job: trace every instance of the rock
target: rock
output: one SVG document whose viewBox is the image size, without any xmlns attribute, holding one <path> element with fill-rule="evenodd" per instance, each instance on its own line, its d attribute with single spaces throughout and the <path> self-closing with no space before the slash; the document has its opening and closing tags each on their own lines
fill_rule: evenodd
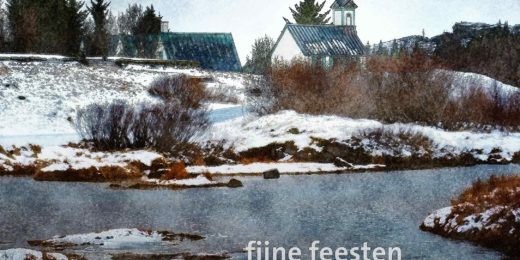
<svg viewBox="0 0 520 260">
<path fill-rule="evenodd" d="M 336 157 L 334 161 L 335 162 L 333 162 L 336 167 L 343 168 L 347 167 L 348 168 L 352 168 L 354 165 L 342 159 L 343 158 Z"/>
<path fill-rule="evenodd" d="M 265 179 L 279 179 L 280 177 L 280 172 L 276 169 L 272 169 L 274 170 L 270 170 L 263 173 L 264 180 Z"/>
<path fill-rule="evenodd" d="M 243 186 L 242 182 L 236 179 L 232 179 L 228 182 L 227 187 L 232 188 L 238 188 L 243 187 Z"/>
</svg>

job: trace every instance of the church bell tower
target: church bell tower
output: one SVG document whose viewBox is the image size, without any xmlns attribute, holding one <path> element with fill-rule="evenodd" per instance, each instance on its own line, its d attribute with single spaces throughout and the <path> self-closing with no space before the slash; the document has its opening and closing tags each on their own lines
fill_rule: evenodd
<svg viewBox="0 0 520 260">
<path fill-rule="evenodd" d="M 356 27 L 356 10 L 358 7 L 354 2 L 354 0 L 335 0 L 331 7 L 333 22 L 334 25 L 339 26 L 351 26 Z"/>
</svg>

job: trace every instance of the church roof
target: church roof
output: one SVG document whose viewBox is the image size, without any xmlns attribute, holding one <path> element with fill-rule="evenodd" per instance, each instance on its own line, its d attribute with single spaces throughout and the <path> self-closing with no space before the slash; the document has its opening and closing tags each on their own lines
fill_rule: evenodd
<svg viewBox="0 0 520 260">
<path fill-rule="evenodd" d="M 346 8 L 349 7 L 355 8 L 359 7 L 354 3 L 354 0 L 335 0 L 331 7 L 331 9 L 341 8 L 342 7 Z"/>
<path fill-rule="evenodd" d="M 233 36 L 229 33 L 177 33 L 171 32 L 169 33 L 161 33 L 160 36 L 168 60 L 175 60 L 196 61 L 203 69 L 207 69 L 223 71 L 241 71 L 241 65 L 234 41 Z M 136 41 L 132 35 L 116 35 L 110 37 L 109 49 L 110 55 L 116 56 L 117 50 L 117 46 L 120 40 L 122 44 L 122 55 L 128 57 L 135 57 L 137 53 Z"/>
<path fill-rule="evenodd" d="M 355 28 L 349 28 L 344 26 L 326 25 L 305 25 L 289 24 L 285 27 L 291 34 L 302 52 L 306 56 L 358 56 L 364 54 L 365 47 L 358 36 Z"/>
<path fill-rule="evenodd" d="M 241 70 L 241 65 L 232 35 L 229 33 L 162 33 L 162 40 L 168 59 L 173 60 L 193 60 L 199 62 L 202 68 L 207 69 L 226 71 L 237 71 Z"/>
</svg>

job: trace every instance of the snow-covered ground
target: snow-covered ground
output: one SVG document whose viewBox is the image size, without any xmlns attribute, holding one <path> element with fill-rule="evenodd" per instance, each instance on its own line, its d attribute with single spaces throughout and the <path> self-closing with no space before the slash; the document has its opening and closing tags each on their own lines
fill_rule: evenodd
<svg viewBox="0 0 520 260">
<path fill-rule="evenodd" d="M 467 94 L 468 92 L 473 90 L 473 88 L 481 88 L 481 89 L 489 92 L 490 94 L 493 93 L 495 86 L 503 95 L 510 95 L 516 93 L 520 91 L 517 87 L 506 84 L 484 75 L 474 73 L 464 72 L 452 72 L 454 80 L 453 85 L 454 85 L 453 94 L 455 97 Z"/>
<path fill-rule="evenodd" d="M 44 242 L 54 245 L 95 245 L 107 248 L 120 248 L 126 245 L 146 244 L 153 243 L 159 243 L 165 240 L 165 237 L 157 231 L 145 231 L 137 229 L 115 229 L 96 233 L 80 234 L 64 236 L 57 236 Z"/>
<path fill-rule="evenodd" d="M 218 184 L 218 182 L 209 180 L 209 179 L 202 175 L 200 175 L 195 178 L 178 180 L 164 180 L 143 178 L 143 181 L 154 184 L 158 185 L 171 186 L 195 187 L 200 186 L 213 185 Z M 197 172 L 191 171 L 187 169 L 189 173 L 205 173 L 208 171 L 201 172 Z"/>
<path fill-rule="evenodd" d="M 385 124 L 372 120 L 354 119 L 335 116 L 319 116 L 300 114 L 293 111 L 283 111 L 278 113 L 258 118 L 254 117 L 246 117 L 215 124 L 199 142 L 204 143 L 208 141 L 217 142 L 225 140 L 226 148 L 232 148 L 239 153 L 252 148 L 263 147 L 273 143 L 284 143 L 292 141 L 300 149 L 309 147 L 319 151 L 320 147 L 316 147 L 314 139 L 318 138 L 327 140 L 334 139 L 338 141 L 346 141 L 364 131 L 383 129 L 397 133 L 403 130 L 424 135 L 433 141 L 437 156 L 442 156 L 447 152 L 458 154 L 475 150 L 482 150 L 482 160 L 486 160 L 489 153 L 495 148 L 500 148 L 502 157 L 511 160 L 514 153 L 520 151 L 520 133 L 508 133 L 497 131 L 489 133 L 476 133 L 468 131 L 452 132 L 433 127 L 421 126 L 413 124 Z M 370 151 L 375 155 L 385 154 L 394 155 L 392 150 L 378 150 Z M 369 152 L 371 148 L 371 140 L 366 139 L 361 142 Z M 407 154 L 406 150 L 403 154 Z"/>
<path fill-rule="evenodd" d="M 10 171 L 14 165 L 28 166 L 33 165 L 39 161 L 44 162 L 49 165 L 40 170 L 44 172 L 65 171 L 69 169 L 78 170 L 94 167 L 98 168 L 111 166 L 122 167 L 126 167 L 128 163 L 135 161 L 140 162 L 147 166 L 151 166 L 153 160 L 163 157 L 156 152 L 142 151 L 118 152 L 113 153 L 97 152 L 91 152 L 87 149 L 74 148 L 70 147 L 52 146 L 42 147 L 40 152 L 34 149 L 26 148 L 20 149 L 19 155 L 13 154 L 10 156 L 0 153 L 0 165 Z"/>
<path fill-rule="evenodd" d="M 331 116 L 318 116 L 299 114 L 292 111 L 282 111 L 276 114 L 258 117 L 245 113 L 245 86 L 249 76 L 238 73 L 209 72 L 197 69 L 185 69 L 130 65 L 124 68 L 106 65 L 84 66 L 74 62 L 30 62 L 0 61 L 0 138 L 0 145 L 7 147 L 13 145 L 39 144 L 43 146 L 43 153 L 37 156 L 54 162 L 43 170 L 63 169 L 69 167 L 74 169 L 91 166 L 119 165 L 133 158 L 127 158 L 133 154 L 97 154 L 57 146 L 79 140 L 70 121 L 74 120 L 77 110 L 92 103 L 104 103 L 119 99 L 132 103 L 158 102 L 147 93 L 148 85 L 155 79 L 163 75 L 185 74 L 203 78 L 208 89 L 230 100 L 209 104 L 213 126 L 197 141 L 202 144 L 221 143 L 237 152 L 266 146 L 273 143 L 293 142 L 298 149 L 311 148 L 319 152 L 322 148 L 316 145 L 315 139 L 334 140 L 347 143 L 352 137 L 368 131 L 380 129 L 397 133 L 403 130 L 424 135 L 434 144 L 433 156 L 455 155 L 478 150 L 474 155 L 485 162 L 491 152 L 499 148 L 501 157 L 510 160 L 516 152 L 520 151 L 520 133 L 493 132 L 489 133 L 476 133 L 468 131 L 450 132 L 441 129 L 410 124 L 383 124 L 377 121 Z M 475 84 L 491 89 L 495 82 L 492 78 L 470 73 L 454 72 L 456 76 L 455 90 L 461 90 Z M 188 169 L 195 172 L 227 173 L 231 172 L 254 173 L 273 168 L 269 164 L 244 166 L 229 166 Z M 300 172 L 331 171 L 342 170 L 330 164 L 321 165 L 305 164 L 280 164 L 277 168 L 284 173 Z M 379 146 L 368 139 L 362 139 L 361 146 L 374 155 L 396 155 L 394 150 Z M 35 161 L 34 155 L 23 154 L 15 158 L 0 158 L 4 162 L 11 160 L 21 164 Z M 410 156 L 414 148 L 404 145 L 400 147 L 398 156 Z M 517 88 L 497 82 L 497 86 L 507 93 L 517 92 Z"/>
<path fill-rule="evenodd" d="M 216 111 L 234 109 L 236 115 L 237 106 L 244 100 L 244 81 L 246 76 L 238 73 L 212 73 L 195 69 L 163 69 L 137 65 L 131 65 L 123 69 L 115 66 L 104 65 L 84 66 L 76 62 L 30 62 L 0 61 L 0 145 L 23 145 L 29 142 L 39 144 L 50 143 L 40 139 L 53 139 L 56 145 L 79 140 L 71 123 L 79 109 L 93 103 L 107 103 L 117 100 L 124 100 L 130 103 L 145 103 L 158 102 L 155 98 L 149 95 L 147 91 L 150 83 L 159 76 L 183 74 L 208 78 L 207 84 L 208 90 L 228 96 L 233 103 L 227 102 L 223 104 L 212 104 L 211 108 Z M 35 55 L 24 55 L 30 57 Z"/>
<path fill-rule="evenodd" d="M 34 250 L 19 248 L 16 249 L 0 250 L 0 260 L 24 260 L 28 259 L 33 260 L 45 260 L 43 259 L 52 260 L 66 260 L 69 258 L 64 255 L 59 253 L 46 253 L 45 259 L 42 252 Z"/>
<path fill-rule="evenodd" d="M 282 174 L 307 174 L 328 172 L 326 173 L 336 172 L 358 170 L 367 170 L 386 167 L 383 165 L 369 165 L 346 167 L 338 167 L 333 164 L 319 163 L 287 163 L 280 162 L 276 163 L 255 163 L 244 165 L 245 164 L 231 165 L 225 165 L 212 167 L 202 166 L 197 166 L 187 167 L 187 171 L 191 173 L 209 173 L 218 175 L 253 174 L 259 174 L 276 169 Z"/>
</svg>

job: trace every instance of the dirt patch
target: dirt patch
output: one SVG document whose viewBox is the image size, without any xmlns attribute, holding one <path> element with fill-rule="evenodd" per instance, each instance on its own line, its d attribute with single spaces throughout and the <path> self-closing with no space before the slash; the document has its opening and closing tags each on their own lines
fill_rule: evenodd
<svg viewBox="0 0 520 260">
<path fill-rule="evenodd" d="M 4 65 L 0 66 L 0 76 L 6 76 L 10 74 L 11 72 L 11 70 L 6 66 L 2 66 Z"/>
<path fill-rule="evenodd" d="M 13 165 L 6 165 L 4 166 L 0 165 L 0 176 L 5 176 L 24 177 L 33 176 L 39 169 L 39 167 L 35 165 L 22 165 L 17 164 Z M 7 169 L 6 166 L 8 166 L 12 169 Z"/>
<path fill-rule="evenodd" d="M 137 169 L 130 167 L 131 168 L 126 168 L 115 166 L 108 166 L 104 167 L 99 167 L 101 168 L 92 167 L 84 169 L 69 169 L 62 171 L 56 171 L 46 172 L 38 171 L 34 174 L 33 178 L 38 181 L 51 181 L 74 182 L 100 182 L 117 181 L 140 178 L 143 175 Z"/>
<path fill-rule="evenodd" d="M 109 187 L 113 189 L 125 189 L 148 190 L 162 189 L 175 190 L 193 189 L 206 188 L 238 188 L 243 187 L 242 183 L 236 180 L 234 180 L 227 183 L 216 183 L 201 185 L 196 185 L 192 186 L 188 185 L 174 185 L 176 184 L 168 185 L 164 185 L 151 183 L 147 183 L 141 182 L 125 186 L 120 184 L 111 184 Z"/>
</svg>

